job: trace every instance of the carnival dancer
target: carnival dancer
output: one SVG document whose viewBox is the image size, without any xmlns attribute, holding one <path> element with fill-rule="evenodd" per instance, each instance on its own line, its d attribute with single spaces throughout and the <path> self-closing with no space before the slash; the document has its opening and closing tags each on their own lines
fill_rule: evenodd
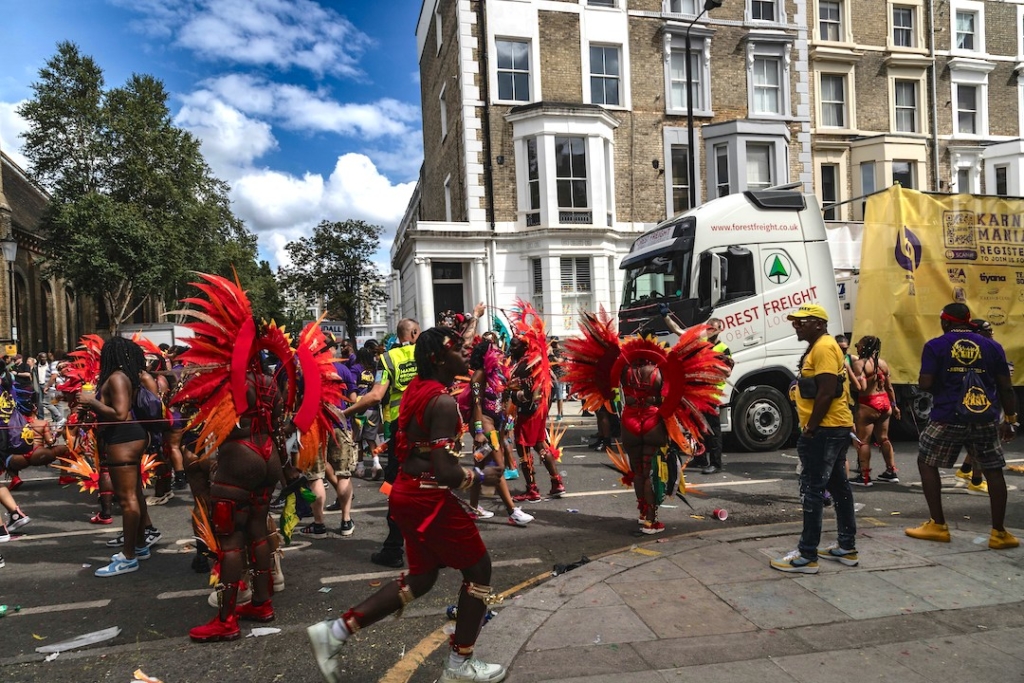
<svg viewBox="0 0 1024 683">
<path fill-rule="evenodd" d="M 666 495 L 670 496 L 684 485 L 680 456 L 668 448 L 670 438 L 683 452 L 693 455 L 693 443 L 708 427 L 703 415 L 717 406 L 721 391 L 720 384 L 729 373 L 729 366 L 707 341 L 705 327 L 698 325 L 682 331 L 679 341 L 670 349 L 649 337 L 631 336 L 620 342 L 612 318 L 602 309 L 596 314 L 584 313 L 579 324 L 583 337 L 566 340 L 566 380 L 582 399 L 584 409 L 594 411 L 602 407 L 610 408 L 616 386 L 620 388 L 624 401 L 622 411 L 622 443 L 628 457 L 628 471 L 623 471 L 623 483 L 633 486 L 640 515 L 638 521 L 641 533 L 656 534 L 665 531 L 657 516 L 658 508 Z"/>
<path fill-rule="evenodd" d="M 509 356 L 513 364 L 507 387 L 514 409 L 514 438 L 526 488 L 525 493 L 513 496 L 515 502 L 539 502 L 542 498 L 537 485 L 532 451 L 537 452 L 551 479 L 550 497 L 559 497 L 565 493 L 564 482 L 555 465 L 555 455 L 549 447 L 546 430 L 553 380 L 548 357 L 548 345 L 544 320 L 531 304 L 516 300 L 516 311 L 511 318 L 516 333 L 509 346 Z"/>
<path fill-rule="evenodd" d="M 329 683 L 342 680 L 343 672 L 339 649 L 354 632 L 401 610 L 414 599 L 423 596 L 432 588 L 443 565 L 461 571 L 464 579 L 459 598 L 455 633 L 450 638 L 451 648 L 440 682 L 473 681 L 498 683 L 507 675 L 504 666 L 482 663 L 471 655 L 482 624 L 491 587 L 491 560 L 472 519 L 450 489 L 468 490 L 474 483 L 495 486 L 502 475 L 501 468 L 467 469 L 459 465 L 462 425 L 456 401 L 448 393 L 456 377 L 468 371 L 462 352 L 463 340 L 453 329 L 433 328 L 421 333 L 415 347 L 417 374 L 405 390 L 398 419 L 396 455 L 401 469 L 390 494 L 390 509 L 405 538 L 410 570 L 338 619 L 312 625 L 306 630 L 321 671 Z"/>
<path fill-rule="evenodd" d="M 13 480 L 23 468 L 31 466 L 47 466 L 57 459 L 67 454 L 67 446 L 57 445 L 57 436 L 52 432 L 50 422 L 39 417 L 34 399 L 29 395 L 22 401 L 16 400 L 16 409 L 21 418 L 17 423 L 12 420 L 8 425 L 19 424 L 23 425 L 20 434 L 8 434 L 9 449 L 5 465 Z"/>
<path fill-rule="evenodd" d="M 475 456 L 478 464 L 494 464 L 505 469 L 505 459 L 498 427 L 502 422 L 500 399 L 504 389 L 505 379 L 502 369 L 504 361 L 503 354 L 485 337 L 473 347 L 469 360 L 470 380 L 457 398 L 461 414 L 464 420 L 471 422 Z M 513 503 L 504 475 L 495 489 L 505 506 L 509 525 L 524 526 L 535 519 Z M 492 517 L 494 513 L 479 506 L 481 486 L 474 486 L 470 493 L 470 505 L 479 520 Z"/>
<path fill-rule="evenodd" d="M 100 363 L 97 389 L 94 393 L 84 387 L 78 397 L 78 407 L 91 413 L 98 425 L 97 434 L 104 469 L 109 473 L 111 483 L 122 512 L 122 550 L 114 555 L 109 564 L 95 571 L 97 577 L 110 577 L 137 571 L 139 558 L 147 559 L 151 553 L 145 543 L 145 526 L 146 508 L 142 487 L 140 467 L 143 453 L 149 440 L 147 430 L 132 418 L 132 407 L 134 399 L 141 386 L 143 354 L 136 344 L 127 338 L 115 336 L 103 343 L 100 355 Z"/>
<path fill-rule="evenodd" d="M 873 482 L 870 474 L 871 442 L 879 444 L 886 470 L 875 479 L 882 482 L 899 483 L 893 448 L 888 435 L 890 417 L 900 418 L 900 411 L 895 399 L 895 392 L 891 383 L 889 367 L 885 360 L 880 358 L 881 340 L 874 336 L 864 336 L 857 343 L 858 359 L 852 362 L 853 379 L 860 390 L 857 399 L 859 407 L 854 415 L 857 440 L 857 450 L 860 473 L 858 477 L 849 479 L 850 485 L 871 486 Z"/>
</svg>

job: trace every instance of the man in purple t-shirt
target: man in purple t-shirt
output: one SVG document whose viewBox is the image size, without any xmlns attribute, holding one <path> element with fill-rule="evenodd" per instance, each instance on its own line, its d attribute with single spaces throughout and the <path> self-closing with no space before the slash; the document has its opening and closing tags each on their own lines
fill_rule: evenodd
<svg viewBox="0 0 1024 683">
<path fill-rule="evenodd" d="M 949 543 L 950 536 L 942 508 L 939 468 L 953 468 L 963 446 L 970 447 L 974 461 L 973 465 L 982 469 L 988 484 L 991 505 L 992 527 L 988 544 L 993 550 L 1017 547 L 1020 542 L 1003 527 L 1008 494 L 1003 473 L 1005 463 L 1001 441 L 1012 440 L 1017 425 L 1016 402 L 1005 353 L 1000 344 L 975 332 L 971 325 L 971 313 L 965 304 L 956 303 L 945 306 L 940 317 L 943 335 L 927 342 L 923 348 L 919 387 L 933 394 L 934 402 L 929 425 L 920 437 L 918 464 L 931 519 L 920 526 L 904 530 L 909 537 Z M 1005 417 L 1000 421 L 998 403 Z"/>
</svg>

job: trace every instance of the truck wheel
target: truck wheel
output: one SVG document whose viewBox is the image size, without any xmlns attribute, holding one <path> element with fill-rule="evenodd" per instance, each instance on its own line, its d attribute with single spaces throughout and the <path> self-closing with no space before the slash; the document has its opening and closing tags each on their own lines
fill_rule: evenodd
<svg viewBox="0 0 1024 683">
<path fill-rule="evenodd" d="M 933 398 L 931 394 L 921 390 L 916 386 L 911 385 L 897 387 L 897 401 L 901 409 L 902 416 L 900 421 L 891 420 L 891 432 L 902 438 L 917 439 L 928 424 L 930 414 L 933 404 Z"/>
<path fill-rule="evenodd" d="M 749 451 L 766 451 L 777 450 L 785 444 L 792 434 L 794 422 L 793 410 L 787 398 L 778 390 L 770 386 L 760 386 L 746 391 L 739 395 L 733 413 L 733 433 L 741 447 Z"/>
</svg>

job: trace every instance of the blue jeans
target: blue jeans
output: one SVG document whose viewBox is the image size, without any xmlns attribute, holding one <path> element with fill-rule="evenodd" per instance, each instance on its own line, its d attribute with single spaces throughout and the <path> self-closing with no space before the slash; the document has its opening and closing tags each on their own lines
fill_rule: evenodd
<svg viewBox="0 0 1024 683">
<path fill-rule="evenodd" d="M 819 427 L 812 437 L 800 436 L 797 445 L 797 451 L 802 467 L 800 478 L 800 491 L 803 509 L 803 528 L 797 549 L 803 557 L 816 561 L 822 526 L 823 494 L 826 489 L 832 494 L 837 519 L 838 541 L 841 548 L 849 550 L 855 549 L 856 524 L 852 492 L 845 473 L 847 451 L 850 443 L 851 427 Z"/>
</svg>

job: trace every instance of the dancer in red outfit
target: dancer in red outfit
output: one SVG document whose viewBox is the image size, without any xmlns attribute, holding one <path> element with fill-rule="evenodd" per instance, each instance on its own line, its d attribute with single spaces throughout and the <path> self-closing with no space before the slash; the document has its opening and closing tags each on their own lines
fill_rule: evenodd
<svg viewBox="0 0 1024 683">
<path fill-rule="evenodd" d="M 450 489 L 468 489 L 475 483 L 494 486 L 503 474 L 500 467 L 470 470 L 459 466 L 462 425 L 455 399 L 448 393 L 456 377 L 468 372 L 462 352 L 463 340 L 454 330 L 434 327 L 418 336 L 415 351 L 417 374 L 404 392 L 398 422 L 396 453 L 401 469 L 390 494 L 390 508 L 405 540 L 410 570 L 338 619 L 319 623 L 306 629 L 318 664 L 328 683 L 341 681 L 343 673 L 339 649 L 352 633 L 403 609 L 409 602 L 427 593 L 433 586 L 442 565 L 461 571 L 464 579 L 458 602 L 458 616 L 448 661 L 440 680 L 444 683 L 452 681 L 483 681 L 495 683 L 505 678 L 505 667 L 484 663 L 472 657 L 473 647 L 482 625 L 486 609 L 485 599 L 490 595 L 491 561 L 473 520 Z"/>
<path fill-rule="evenodd" d="M 618 463 L 625 484 L 633 486 L 637 498 L 640 532 L 647 534 L 661 533 L 665 527 L 657 518 L 658 507 L 666 497 L 684 489 L 683 464 L 678 455 L 668 449 L 670 438 L 684 452 L 692 455 L 691 439 L 708 428 L 701 413 L 716 402 L 720 393 L 719 384 L 728 374 L 727 364 L 702 337 L 704 325 L 685 330 L 672 350 L 650 338 L 631 336 L 620 343 L 611 317 L 603 309 L 597 314 L 584 314 L 579 326 L 583 337 L 566 340 L 566 373 L 564 378 L 583 399 L 584 409 L 594 411 L 603 406 L 610 408 L 615 388 L 620 388 L 624 401 L 622 412 L 622 442 L 629 462 Z"/>
</svg>

